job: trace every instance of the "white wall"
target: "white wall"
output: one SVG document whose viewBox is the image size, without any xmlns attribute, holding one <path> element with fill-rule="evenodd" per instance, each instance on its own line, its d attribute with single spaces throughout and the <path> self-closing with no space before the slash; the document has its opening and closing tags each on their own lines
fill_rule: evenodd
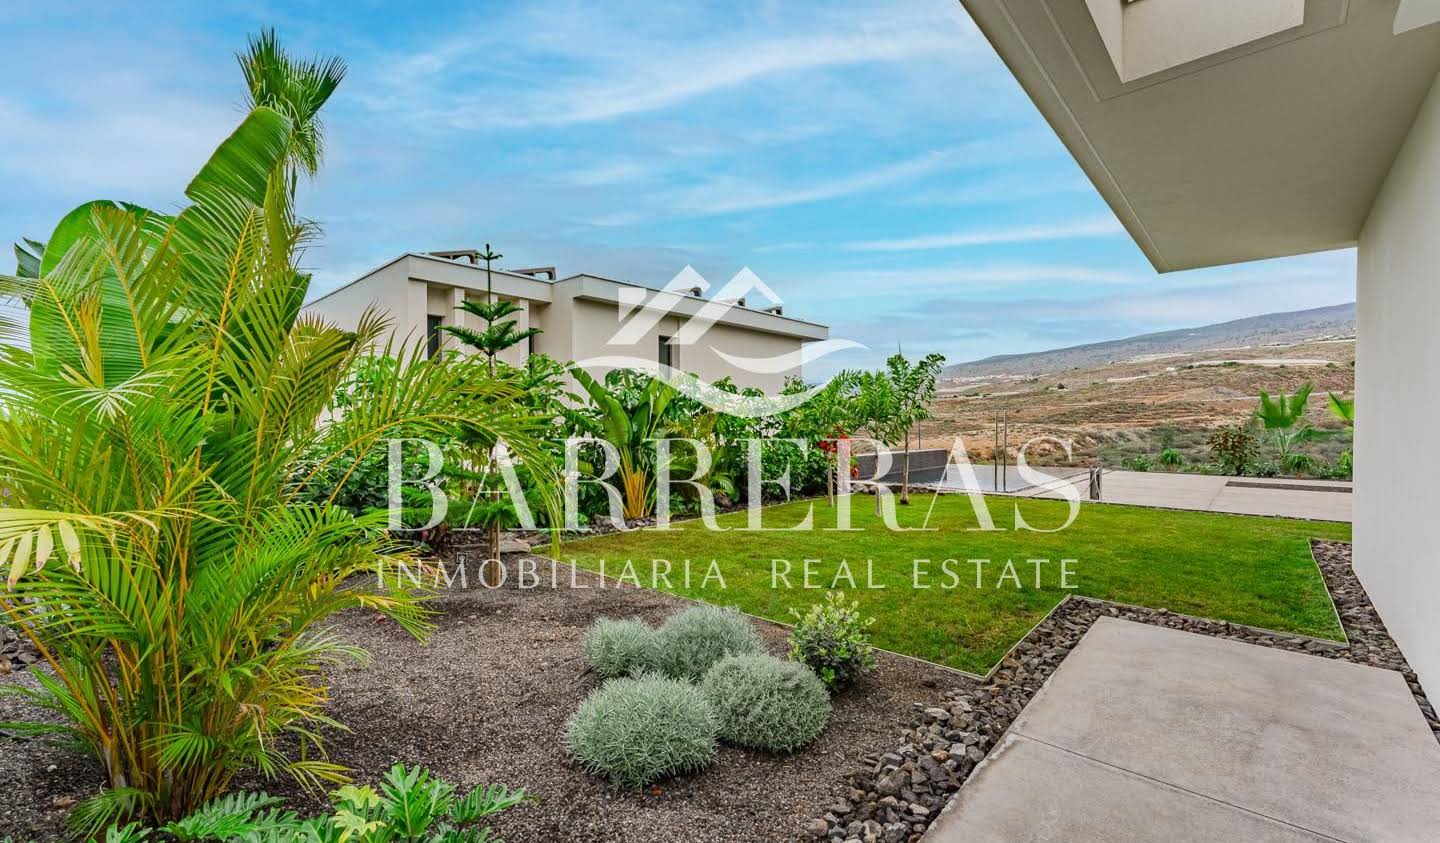
<svg viewBox="0 0 1440 843">
<path fill-rule="evenodd" d="M 1440 688 L 1440 485 L 1440 449 L 1432 439 L 1440 413 L 1440 83 L 1433 85 L 1372 209 L 1360 239 L 1358 261 L 1357 424 L 1355 446 L 1357 472 L 1354 511 L 1354 566 L 1386 625 L 1423 682 L 1433 689 Z"/>
</svg>

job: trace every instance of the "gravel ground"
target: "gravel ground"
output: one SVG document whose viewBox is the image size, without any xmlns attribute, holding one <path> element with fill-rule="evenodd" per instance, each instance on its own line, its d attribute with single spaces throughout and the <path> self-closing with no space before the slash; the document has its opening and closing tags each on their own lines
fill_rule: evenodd
<svg viewBox="0 0 1440 843">
<path fill-rule="evenodd" d="M 1014 719 L 1099 617 L 1108 616 L 1395 670 L 1403 673 L 1433 733 L 1440 739 L 1440 720 L 1399 648 L 1390 637 L 1351 566 L 1350 544 L 1316 541 L 1311 547 L 1349 640 L 1347 646 L 1169 613 L 1076 597 L 1066 600 L 1013 649 L 984 683 L 963 683 L 933 704 L 913 703 L 911 728 L 895 742 L 895 749 L 871 757 L 850 778 L 852 797 L 806 825 L 813 838 L 868 843 L 915 842 L 990 749 L 995 746 Z"/>
<path fill-rule="evenodd" d="M 447 591 L 435 604 L 438 630 L 428 646 L 420 646 L 393 625 L 364 614 L 350 614 L 337 622 L 339 632 L 372 653 L 368 664 L 339 668 L 331 674 L 332 699 L 329 714 L 352 730 L 330 736 L 331 757 L 351 768 L 357 780 L 374 781 L 394 762 L 422 763 L 464 787 L 490 781 L 528 789 L 540 799 L 500 816 L 493 828 L 508 841 L 611 841 L 673 843 L 680 841 L 784 841 L 804 836 L 807 822 L 853 797 L 845 779 L 867 755 L 886 751 L 904 728 L 913 700 L 940 699 L 944 689 L 966 682 L 959 673 L 905 658 L 881 653 L 879 669 L 859 687 L 838 697 L 831 726 L 813 746 L 787 757 L 723 748 L 714 767 L 638 794 L 617 792 L 571 766 L 561 745 L 565 720 L 599 680 L 584 674 L 578 641 L 595 617 L 637 615 L 656 623 L 687 601 L 657 592 L 601 585 L 597 577 L 581 572 L 576 576 L 585 589 L 551 588 Z M 46 840 L 56 838 L 66 808 L 98 791 L 102 775 L 89 758 L 35 743 L 6 743 L 0 751 L 0 833 Z M 307 811 L 324 807 L 279 781 L 240 783 L 297 798 L 296 806 Z M 756 622 L 773 651 L 781 652 L 787 631 L 778 625 Z M 0 720 L 35 716 L 15 700 L 0 696 Z M 34 683 L 30 670 L 0 677 L 0 682 Z"/>
</svg>

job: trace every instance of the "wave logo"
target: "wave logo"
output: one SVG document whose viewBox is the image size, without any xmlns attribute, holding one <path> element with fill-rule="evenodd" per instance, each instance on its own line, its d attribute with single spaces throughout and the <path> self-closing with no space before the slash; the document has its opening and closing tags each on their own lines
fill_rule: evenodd
<svg viewBox="0 0 1440 843">
<path fill-rule="evenodd" d="M 746 332 L 764 330 L 758 320 L 778 317 L 784 301 L 748 267 L 743 268 L 710 297 L 705 297 L 712 285 L 688 264 L 659 290 L 623 285 L 618 290 L 619 327 L 604 344 L 617 353 L 592 356 L 575 362 L 584 369 L 630 369 L 660 379 L 710 409 L 735 416 L 754 418 L 780 413 L 803 404 L 826 387 L 824 383 L 794 393 L 757 396 L 739 395 L 724 391 L 686 369 L 688 350 L 705 349 L 737 381 L 747 381 L 740 373 L 772 378 L 776 375 L 800 374 L 802 367 L 840 351 L 867 348 L 855 341 L 828 338 L 802 342 L 797 348 L 759 357 L 741 352 L 742 339 L 727 344 L 706 338 L 717 325 L 734 327 L 740 332 L 726 332 L 726 337 L 744 337 Z M 670 362 L 638 354 L 634 350 L 656 348 L 662 337 L 669 337 L 662 342 L 673 352 Z M 743 306 L 746 301 L 759 297 L 773 304 L 760 312 Z"/>
</svg>

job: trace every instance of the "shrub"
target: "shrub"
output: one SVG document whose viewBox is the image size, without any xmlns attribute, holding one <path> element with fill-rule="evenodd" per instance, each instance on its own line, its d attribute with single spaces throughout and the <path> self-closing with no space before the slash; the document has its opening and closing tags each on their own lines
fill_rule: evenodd
<svg viewBox="0 0 1440 843">
<path fill-rule="evenodd" d="M 875 660 L 867 629 L 875 622 L 874 618 L 861 618 L 858 602 L 847 602 L 842 592 L 830 592 L 823 603 L 814 604 L 804 615 L 792 609 L 797 621 L 789 639 L 789 657 L 792 661 L 804 663 L 833 691 L 854 683 L 875 666 Z"/>
<path fill-rule="evenodd" d="M 1122 468 L 1130 471 L 1141 472 L 1148 472 L 1154 467 L 1154 461 L 1149 455 L 1141 454 L 1122 461 Z"/>
<path fill-rule="evenodd" d="M 698 689 L 689 683 L 652 674 L 611 680 L 587 697 L 566 725 L 565 741 L 569 751 L 579 765 L 588 772 L 604 775 L 620 787 L 638 788 L 666 776 L 702 769 L 715 758 L 718 725 L 714 710 Z"/>
<path fill-rule="evenodd" d="M 583 647 L 585 662 L 597 673 L 606 678 L 630 676 L 655 667 L 656 649 L 656 631 L 639 619 L 625 619 L 599 618 L 588 630 L 584 638 Z"/>
<path fill-rule="evenodd" d="M 736 610 L 706 605 L 699 605 L 681 611 L 670 617 L 656 634 L 656 665 L 661 672 L 672 678 L 698 681 L 710 667 L 727 655 L 761 653 L 765 650 L 750 621 Z"/>
<path fill-rule="evenodd" d="M 1182 454 L 1176 448 L 1170 447 L 1166 447 L 1159 455 L 1159 463 L 1168 470 L 1173 471 L 1181 467 L 1185 464 L 1185 460 Z"/>
<path fill-rule="evenodd" d="M 1258 456 L 1258 444 L 1254 435 L 1246 425 L 1230 425 L 1218 428 L 1212 433 L 1208 441 L 1208 445 L 1213 456 L 1220 465 L 1224 473 L 1242 476 L 1251 471 Z"/>
<path fill-rule="evenodd" d="M 702 682 L 701 690 L 714 709 L 719 723 L 719 737 L 726 742 L 745 747 L 780 752 L 790 752 L 811 743 L 825 729 L 831 714 L 831 702 L 825 685 L 809 667 L 801 663 L 783 661 L 767 654 L 728 656 L 709 669 Z"/>
</svg>

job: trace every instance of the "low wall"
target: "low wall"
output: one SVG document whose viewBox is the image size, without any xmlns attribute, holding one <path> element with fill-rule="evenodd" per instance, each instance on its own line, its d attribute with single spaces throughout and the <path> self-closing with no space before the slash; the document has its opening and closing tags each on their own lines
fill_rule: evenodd
<svg viewBox="0 0 1440 843">
<path fill-rule="evenodd" d="M 910 468 L 913 480 L 915 474 L 920 473 L 934 474 L 937 478 L 949 459 L 950 453 L 949 449 L 927 449 L 910 451 Z M 889 451 L 891 459 L 889 469 L 884 477 L 877 479 L 881 482 L 900 481 L 904 466 L 904 451 Z M 875 474 L 878 455 L 872 453 L 858 455 L 856 459 L 860 480 L 871 480 Z"/>
</svg>

